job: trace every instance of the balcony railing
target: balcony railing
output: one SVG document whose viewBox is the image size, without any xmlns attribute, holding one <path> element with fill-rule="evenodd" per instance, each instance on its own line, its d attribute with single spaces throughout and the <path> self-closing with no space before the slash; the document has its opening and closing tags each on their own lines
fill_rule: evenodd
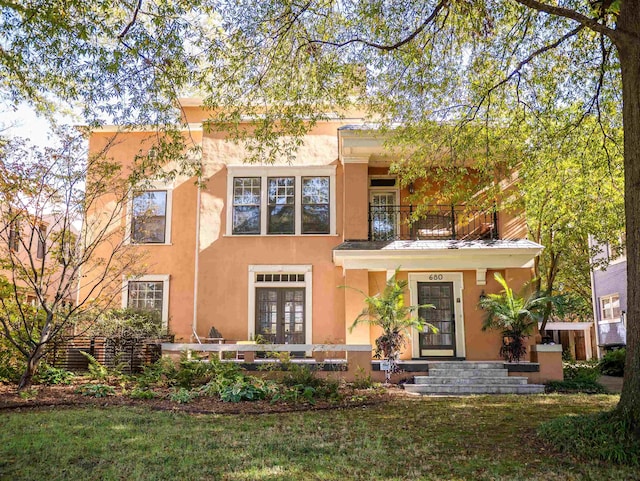
<svg viewBox="0 0 640 481">
<path fill-rule="evenodd" d="M 424 213 L 416 217 L 416 207 L 404 205 L 397 206 L 387 205 L 369 205 L 369 240 L 378 241 L 401 240 L 486 240 L 498 238 L 498 231 L 497 212 L 495 208 L 484 210 L 473 209 L 463 205 L 430 205 Z"/>
</svg>

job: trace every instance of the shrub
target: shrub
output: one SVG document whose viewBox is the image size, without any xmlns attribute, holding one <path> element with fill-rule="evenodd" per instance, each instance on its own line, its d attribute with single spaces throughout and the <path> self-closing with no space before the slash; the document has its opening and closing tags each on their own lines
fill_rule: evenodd
<svg viewBox="0 0 640 481">
<path fill-rule="evenodd" d="M 5 339 L 0 335 L 0 382 L 13 383 L 18 382 L 25 367 L 25 364 L 19 351 Z"/>
<path fill-rule="evenodd" d="M 559 450 L 591 459 L 598 459 L 619 464 L 640 465 L 640 438 L 634 434 L 627 422 L 614 412 L 593 415 L 577 416 L 563 416 L 545 423 L 540 426 L 537 431 L 539 436 Z"/>
<path fill-rule="evenodd" d="M 115 394 L 114 388 L 110 386 L 101 384 L 86 384 L 76 388 L 75 392 L 84 396 L 99 398 L 110 396 Z"/>
<path fill-rule="evenodd" d="M 595 361 L 581 361 L 563 362 L 563 372 L 565 380 L 575 380 L 573 379 L 596 381 L 600 375 L 600 371 L 598 367 L 598 362 L 594 360 Z"/>
<path fill-rule="evenodd" d="M 47 364 L 43 364 L 39 369 L 35 380 L 43 384 L 50 385 L 61 385 L 59 384 L 67 385 L 71 383 L 75 376 L 73 372 L 51 366 Z"/>
<path fill-rule="evenodd" d="M 624 374 L 624 369 L 626 353 L 626 348 L 622 348 L 607 352 L 601 360 L 599 365 L 601 373 L 605 375 L 622 377 Z"/>
<path fill-rule="evenodd" d="M 153 391 L 149 389 L 140 387 L 135 387 L 129 395 L 133 399 L 143 399 L 147 400 L 156 398 L 157 394 Z"/>
<path fill-rule="evenodd" d="M 251 401 L 263 399 L 267 396 L 268 390 L 265 386 L 264 382 L 254 377 L 248 376 L 239 376 L 233 380 L 220 388 L 220 397 L 223 402 L 239 402 L 244 400 Z"/>
<path fill-rule="evenodd" d="M 370 374 L 365 375 L 365 371 L 362 367 L 358 367 L 357 371 L 356 371 L 354 380 L 351 384 L 352 389 L 369 389 L 373 388 L 375 384 L 372 379 Z"/>
<path fill-rule="evenodd" d="M 152 385 L 159 385 L 166 386 L 175 384 L 178 370 L 174 362 L 168 358 L 162 357 L 159 360 L 152 364 L 144 367 L 142 373 L 135 378 L 136 383 L 141 387 L 148 387 Z"/>
<path fill-rule="evenodd" d="M 88 368 L 89 374 L 91 379 L 100 380 L 106 380 L 109 375 L 109 370 L 92 356 L 93 355 L 83 351 L 79 352 L 89 361 Z"/>
<path fill-rule="evenodd" d="M 596 394 L 604 394 L 608 392 L 606 388 L 593 379 L 585 378 L 576 378 L 562 381 L 552 381 L 547 383 L 545 387 L 545 392 L 550 393 L 560 393 L 569 394 L 573 393 Z"/>
<path fill-rule="evenodd" d="M 191 402 L 197 397 L 197 393 L 188 389 L 184 388 L 180 388 L 169 395 L 169 399 L 180 404 L 186 404 Z"/>
</svg>

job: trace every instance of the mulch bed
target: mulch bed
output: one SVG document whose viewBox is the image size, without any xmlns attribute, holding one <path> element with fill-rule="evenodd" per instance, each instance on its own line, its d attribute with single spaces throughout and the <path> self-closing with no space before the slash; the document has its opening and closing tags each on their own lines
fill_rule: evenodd
<svg viewBox="0 0 640 481">
<path fill-rule="evenodd" d="M 384 390 L 345 390 L 341 400 L 336 402 L 318 400 L 315 404 L 307 403 L 288 403 L 264 401 L 245 401 L 237 403 L 225 402 L 209 397 L 199 397 L 186 404 L 180 404 L 167 398 L 171 390 L 154 389 L 161 397 L 149 400 L 135 399 L 119 394 L 101 398 L 85 396 L 74 392 L 77 386 L 34 386 L 30 392 L 31 396 L 27 398 L 17 393 L 15 386 L 0 384 L 0 412 L 27 409 L 43 409 L 63 407 L 109 407 L 118 406 L 141 407 L 148 409 L 196 414 L 264 414 L 294 412 L 314 410 L 342 409 L 378 405 L 405 393 L 402 389 L 392 387 Z M 115 388 L 117 393 L 120 388 Z"/>
</svg>

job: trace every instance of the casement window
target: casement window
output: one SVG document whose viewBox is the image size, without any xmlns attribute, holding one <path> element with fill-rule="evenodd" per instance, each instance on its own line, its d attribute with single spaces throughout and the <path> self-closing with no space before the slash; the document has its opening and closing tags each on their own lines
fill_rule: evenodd
<svg viewBox="0 0 640 481">
<path fill-rule="evenodd" d="M 38 234 L 37 243 L 37 248 L 36 255 L 37 259 L 44 259 L 45 255 L 45 244 L 46 240 L 47 228 L 45 225 L 40 225 L 38 229 L 37 236 Z"/>
<path fill-rule="evenodd" d="M 230 207 L 227 212 L 227 235 L 325 235 L 336 234 L 335 166 L 309 167 L 298 167 L 228 166 L 228 203 Z"/>
<path fill-rule="evenodd" d="M 619 320 L 621 316 L 620 301 L 619 294 L 614 294 L 612 295 L 600 297 L 601 319 L 603 321 L 615 321 Z"/>
<path fill-rule="evenodd" d="M 131 213 L 131 243 L 136 244 L 169 244 L 170 220 L 170 191 L 166 190 L 149 190 L 135 193 L 132 200 Z"/>
<path fill-rule="evenodd" d="M 169 279 L 169 275 L 147 275 L 133 280 L 126 280 L 123 289 L 123 297 L 122 306 L 130 309 L 152 313 L 152 317 L 162 324 L 162 326 L 166 328 L 168 320 L 168 309 Z"/>
</svg>

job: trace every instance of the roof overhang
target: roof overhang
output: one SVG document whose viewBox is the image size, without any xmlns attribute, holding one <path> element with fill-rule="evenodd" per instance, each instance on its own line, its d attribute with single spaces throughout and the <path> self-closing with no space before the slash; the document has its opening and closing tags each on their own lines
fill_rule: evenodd
<svg viewBox="0 0 640 481">
<path fill-rule="evenodd" d="M 558 321 L 556 322 L 547 322 L 545 329 L 547 331 L 553 330 L 562 331 L 581 331 L 589 329 L 594 324 L 591 322 L 570 322 Z M 541 327 L 542 323 L 538 323 L 538 327 Z"/>
<path fill-rule="evenodd" d="M 477 270 L 479 280 L 482 284 L 480 277 L 490 269 L 527 268 L 533 267 L 533 259 L 542 251 L 543 246 L 534 242 L 522 239 L 523 240 L 459 241 L 395 241 L 387 243 L 371 242 L 345 242 L 333 250 L 333 262 L 344 269 L 393 270 L 399 267 L 402 271 L 413 270 Z"/>
</svg>

